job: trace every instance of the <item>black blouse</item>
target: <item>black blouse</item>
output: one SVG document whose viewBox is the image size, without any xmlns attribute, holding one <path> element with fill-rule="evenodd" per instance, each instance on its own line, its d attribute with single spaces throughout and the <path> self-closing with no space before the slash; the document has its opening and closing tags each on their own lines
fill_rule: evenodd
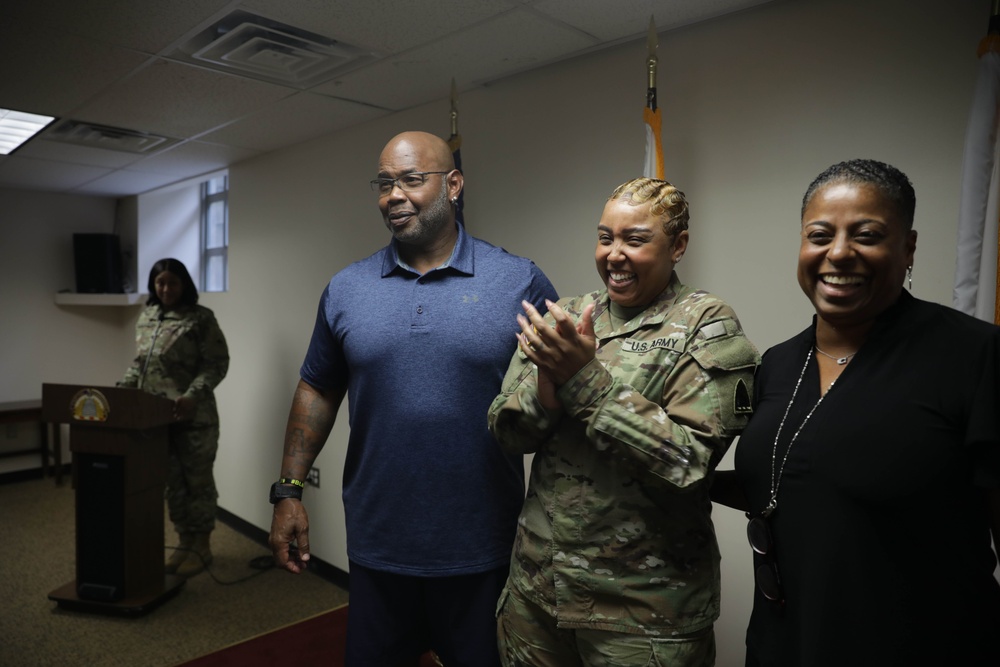
<svg viewBox="0 0 1000 667">
<path fill-rule="evenodd" d="M 811 358 L 775 451 L 775 435 L 814 339 L 815 325 L 767 352 L 757 377 L 755 414 L 736 449 L 735 467 L 754 516 L 760 513 L 769 501 L 772 475 L 788 451 L 771 525 L 786 604 L 769 602 L 757 589 L 747 637 L 747 665 L 774 666 L 1000 665 L 1000 585 L 992 575 L 997 561 L 991 548 L 985 488 L 1000 488 L 1000 329 L 942 306 L 915 299 L 904 291 L 898 302 L 881 316 L 872 332 L 788 450 L 789 441 L 820 396 L 818 365 Z"/>
</svg>

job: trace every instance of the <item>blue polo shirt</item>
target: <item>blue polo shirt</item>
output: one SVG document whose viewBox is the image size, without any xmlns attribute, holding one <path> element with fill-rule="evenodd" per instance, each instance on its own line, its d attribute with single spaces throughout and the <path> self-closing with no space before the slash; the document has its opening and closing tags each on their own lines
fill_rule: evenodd
<svg viewBox="0 0 1000 667">
<path fill-rule="evenodd" d="M 323 293 L 308 353 L 301 369 L 302 380 L 321 389 L 348 386 L 350 429 L 343 484 L 349 559 L 363 566 L 386 572 L 422 576 L 448 576 L 484 572 L 508 564 L 524 490 L 523 458 L 504 455 L 487 428 L 487 409 L 497 394 L 516 346 L 516 315 L 523 312 L 520 301 L 527 300 L 544 312 L 544 299 L 557 300 L 553 285 L 533 262 L 472 237 L 458 224 L 458 241 L 447 263 L 421 276 L 400 260 L 394 243 L 336 273 Z"/>
</svg>

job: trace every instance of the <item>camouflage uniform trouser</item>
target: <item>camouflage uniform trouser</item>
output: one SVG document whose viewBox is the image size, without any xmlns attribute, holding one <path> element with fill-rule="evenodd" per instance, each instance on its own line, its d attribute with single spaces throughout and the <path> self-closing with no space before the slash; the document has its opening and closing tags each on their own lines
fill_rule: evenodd
<svg viewBox="0 0 1000 667">
<path fill-rule="evenodd" d="M 586 629 L 558 629 L 554 618 L 543 609 L 527 600 L 512 588 L 505 588 L 498 604 L 497 629 L 501 663 L 506 667 L 713 667 L 716 655 L 714 632 L 711 627 L 695 633 L 664 638 Z"/>
<path fill-rule="evenodd" d="M 170 427 L 169 438 L 166 498 L 170 519 L 179 533 L 211 532 L 214 527 L 218 495 L 213 474 L 213 467 L 218 447 L 219 429 L 217 424 L 201 426 L 175 425 Z"/>
</svg>

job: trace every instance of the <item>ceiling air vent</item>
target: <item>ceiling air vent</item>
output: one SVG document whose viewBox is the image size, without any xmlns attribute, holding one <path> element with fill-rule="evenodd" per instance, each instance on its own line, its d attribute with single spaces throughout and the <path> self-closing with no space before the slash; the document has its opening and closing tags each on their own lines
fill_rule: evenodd
<svg viewBox="0 0 1000 667">
<path fill-rule="evenodd" d="M 161 149 L 178 142 L 178 140 L 152 134 L 65 119 L 44 135 L 45 139 L 97 148 L 141 154 L 151 154 L 154 149 Z"/>
<path fill-rule="evenodd" d="M 169 57 L 236 75 L 249 77 L 303 89 L 309 88 L 374 59 L 373 55 L 350 45 L 241 10 L 236 10 L 177 48 Z"/>
</svg>

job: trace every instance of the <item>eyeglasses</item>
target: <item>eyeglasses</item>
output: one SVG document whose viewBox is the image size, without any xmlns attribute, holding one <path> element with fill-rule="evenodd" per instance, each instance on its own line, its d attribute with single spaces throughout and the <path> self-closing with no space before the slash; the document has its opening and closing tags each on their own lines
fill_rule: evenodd
<svg viewBox="0 0 1000 667">
<path fill-rule="evenodd" d="M 761 557 L 761 563 L 755 567 L 755 580 L 758 588 L 765 598 L 783 606 L 785 600 L 774 552 L 774 543 L 772 535 L 767 519 L 761 516 L 750 518 L 747 528 L 748 539 L 753 551 Z"/>
<path fill-rule="evenodd" d="M 426 172 L 411 172 L 403 175 L 397 178 L 377 178 L 370 181 L 371 189 L 383 196 L 390 194 L 396 186 L 406 192 L 415 191 L 425 184 L 427 176 L 433 174 L 447 174 L 451 171 L 428 171 Z"/>
</svg>

